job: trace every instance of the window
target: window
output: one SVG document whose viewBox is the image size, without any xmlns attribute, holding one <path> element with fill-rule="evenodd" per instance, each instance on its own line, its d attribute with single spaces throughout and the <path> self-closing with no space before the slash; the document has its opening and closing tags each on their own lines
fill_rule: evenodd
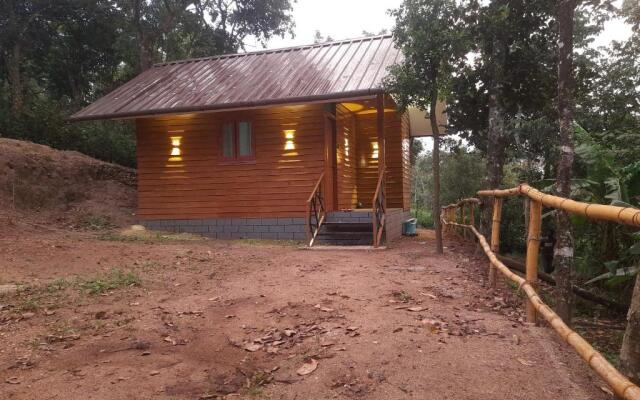
<svg viewBox="0 0 640 400">
<path fill-rule="evenodd" d="M 255 159 L 254 142 L 252 132 L 251 122 L 245 121 L 240 121 L 236 122 L 225 122 L 222 127 L 221 150 L 221 156 L 223 161 L 249 161 Z"/>
</svg>

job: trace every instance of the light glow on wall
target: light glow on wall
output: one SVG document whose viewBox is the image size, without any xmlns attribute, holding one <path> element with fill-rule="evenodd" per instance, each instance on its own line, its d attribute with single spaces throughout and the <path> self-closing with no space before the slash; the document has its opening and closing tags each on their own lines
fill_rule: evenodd
<svg viewBox="0 0 640 400">
<path fill-rule="evenodd" d="M 379 153 L 379 149 L 378 142 L 372 142 L 372 158 L 374 159 L 378 159 Z"/>
<path fill-rule="evenodd" d="M 285 141 L 285 145 L 284 149 L 287 150 L 295 150 L 295 141 L 294 143 L 295 135 L 295 129 L 286 129 L 288 130 L 284 130 Z"/>
</svg>

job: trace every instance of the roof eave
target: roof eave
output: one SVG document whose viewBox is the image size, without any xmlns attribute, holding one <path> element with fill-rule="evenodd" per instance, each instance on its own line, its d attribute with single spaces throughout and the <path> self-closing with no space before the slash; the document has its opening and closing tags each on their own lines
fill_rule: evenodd
<svg viewBox="0 0 640 400">
<path fill-rule="evenodd" d="M 384 89 L 380 88 L 370 88 L 370 89 L 311 96 L 306 96 L 283 99 L 272 99 L 254 102 L 243 102 L 224 104 L 215 104 L 204 106 L 193 106 L 162 109 L 104 114 L 96 114 L 83 116 L 81 110 L 66 119 L 70 122 L 77 122 L 103 120 L 129 119 L 141 117 L 149 117 L 157 115 L 170 114 L 179 114 L 199 112 L 217 112 L 247 109 L 269 106 L 274 106 L 298 104 L 324 102 L 322 101 L 355 99 L 359 97 L 372 96 L 385 93 Z"/>
</svg>

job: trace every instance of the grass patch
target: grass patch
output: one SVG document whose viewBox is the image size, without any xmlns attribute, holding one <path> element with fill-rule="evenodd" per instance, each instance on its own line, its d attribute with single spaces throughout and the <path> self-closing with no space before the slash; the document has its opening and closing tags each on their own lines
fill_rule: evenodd
<svg viewBox="0 0 640 400">
<path fill-rule="evenodd" d="M 271 376 L 265 372 L 259 371 L 254 373 L 251 377 L 247 378 L 247 394 L 251 396 L 258 396 L 262 395 L 263 391 L 263 387 L 271 381 Z"/>
<path fill-rule="evenodd" d="M 237 239 L 236 242 L 242 244 L 253 246 L 267 246 L 272 245 L 287 246 L 296 247 L 300 245 L 303 241 L 293 240 L 284 240 L 262 239 L 247 238 L 243 239 Z"/>
<path fill-rule="evenodd" d="M 186 233 L 176 233 L 156 232 L 144 231 L 126 232 L 127 233 L 111 231 L 112 232 L 106 232 L 98 235 L 98 240 L 111 241 L 128 242 L 151 243 L 170 241 L 192 241 L 205 240 L 202 236 Z"/>
<path fill-rule="evenodd" d="M 50 293 L 53 293 L 61 291 L 65 289 L 71 285 L 72 284 L 63 278 L 59 278 L 51 282 L 46 285 L 45 290 Z"/>
<path fill-rule="evenodd" d="M 33 298 L 26 298 L 17 307 L 20 312 L 34 312 L 41 308 L 37 300 Z"/>
<path fill-rule="evenodd" d="M 398 301 L 403 302 L 401 303 L 406 303 L 412 300 L 413 298 L 411 295 L 404 291 L 400 291 L 394 290 L 392 293 L 393 297 Z"/>
<path fill-rule="evenodd" d="M 79 226 L 84 229 L 97 231 L 102 230 L 111 229 L 115 227 L 115 225 L 112 221 L 110 217 L 106 216 L 89 214 L 85 214 L 79 218 L 78 223 Z"/>
<path fill-rule="evenodd" d="M 85 280 L 81 279 L 77 282 L 77 286 L 82 290 L 90 294 L 94 295 L 121 288 L 139 286 L 141 285 L 141 279 L 137 274 L 131 271 L 127 272 L 118 269 L 114 269 L 106 274 Z"/>
</svg>

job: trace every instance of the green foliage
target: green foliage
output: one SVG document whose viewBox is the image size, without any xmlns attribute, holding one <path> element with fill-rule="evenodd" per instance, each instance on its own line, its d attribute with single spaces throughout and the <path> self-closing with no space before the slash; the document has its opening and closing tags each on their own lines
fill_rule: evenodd
<svg viewBox="0 0 640 400">
<path fill-rule="evenodd" d="M 423 209 L 412 209 L 411 214 L 417 219 L 417 223 L 420 227 L 427 228 L 433 228 L 434 224 L 433 217 L 430 211 Z"/>
<path fill-rule="evenodd" d="M 473 197 L 477 191 L 483 188 L 486 172 L 485 161 L 478 152 L 470 151 L 462 146 L 441 154 L 440 166 L 442 171 L 441 178 L 441 194 L 442 204 L 446 205 L 468 197 Z M 417 157 L 412 170 L 412 197 L 414 208 L 423 209 L 431 209 L 431 196 L 433 192 L 433 185 L 431 153 L 429 152 Z"/>
<path fill-rule="evenodd" d="M 439 98 L 445 98 L 455 66 L 461 63 L 468 49 L 468 45 L 462 19 L 462 11 L 454 0 L 405 0 L 399 8 L 391 11 L 391 15 L 397 20 L 393 30 L 394 40 L 397 46 L 402 49 L 404 56 L 403 62 L 391 68 L 389 77 L 385 83 L 389 91 L 395 94 L 395 98 L 400 109 L 405 109 L 409 106 L 414 106 L 427 111 L 433 102 Z"/>
<path fill-rule="evenodd" d="M 127 0 L 21 0 L 0 2 L 0 135 L 49 145 L 60 149 L 77 150 L 100 159 L 135 167 L 135 140 L 132 123 L 100 122 L 69 124 L 65 121 L 71 114 L 157 62 L 194 57 L 210 56 L 243 48 L 244 39 L 251 36 L 263 44 L 274 35 L 282 36 L 292 31 L 291 0 L 239 0 L 219 2 L 208 1 L 162 0 L 135 1 Z"/>
</svg>

